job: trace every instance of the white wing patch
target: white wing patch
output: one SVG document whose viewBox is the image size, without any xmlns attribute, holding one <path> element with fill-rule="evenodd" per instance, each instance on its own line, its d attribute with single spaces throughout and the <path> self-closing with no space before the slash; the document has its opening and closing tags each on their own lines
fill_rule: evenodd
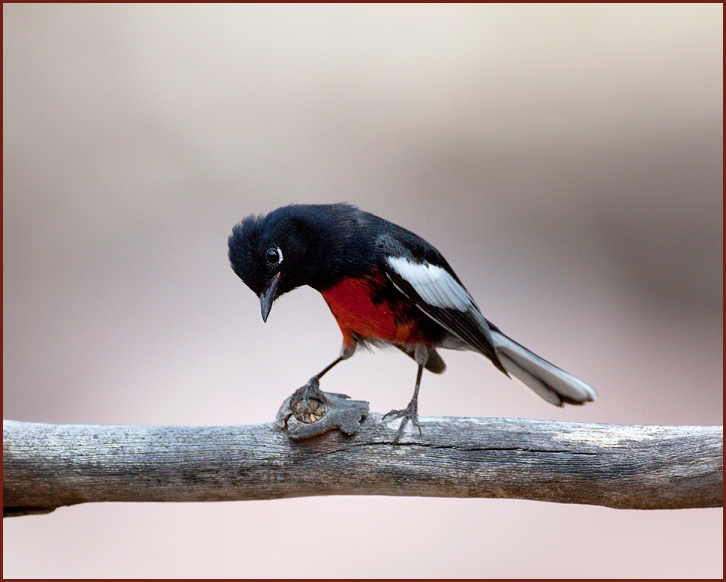
<svg viewBox="0 0 726 582">
<path fill-rule="evenodd" d="M 388 257 L 387 260 L 392 269 L 410 284 L 422 299 L 429 305 L 440 308 L 454 309 L 464 312 L 470 309 L 473 304 L 473 300 L 467 291 L 444 269 L 426 262 L 420 263 L 413 262 L 403 257 Z"/>
</svg>

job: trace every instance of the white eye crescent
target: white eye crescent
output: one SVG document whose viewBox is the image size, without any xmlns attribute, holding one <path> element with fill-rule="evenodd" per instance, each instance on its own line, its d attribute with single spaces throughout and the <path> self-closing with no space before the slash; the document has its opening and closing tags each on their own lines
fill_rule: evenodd
<svg viewBox="0 0 726 582">
<path fill-rule="evenodd" d="M 272 247 L 266 251 L 266 260 L 269 265 L 273 266 L 277 265 L 281 263 L 283 259 L 283 255 L 282 250 L 278 247 Z"/>
</svg>

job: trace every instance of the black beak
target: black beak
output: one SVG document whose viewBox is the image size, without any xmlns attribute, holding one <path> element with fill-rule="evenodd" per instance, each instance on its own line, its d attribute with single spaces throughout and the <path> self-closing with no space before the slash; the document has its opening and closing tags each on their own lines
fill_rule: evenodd
<svg viewBox="0 0 726 582">
<path fill-rule="evenodd" d="M 268 318 L 273 303 L 277 296 L 277 290 L 280 277 L 280 272 L 278 272 L 273 277 L 267 290 L 260 294 L 261 310 L 263 321 L 266 322 Z"/>
</svg>

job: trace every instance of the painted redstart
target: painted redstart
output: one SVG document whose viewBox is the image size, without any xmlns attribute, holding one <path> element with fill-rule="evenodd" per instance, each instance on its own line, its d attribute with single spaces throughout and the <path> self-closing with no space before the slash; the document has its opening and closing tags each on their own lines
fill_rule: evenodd
<svg viewBox="0 0 726 582">
<path fill-rule="evenodd" d="M 273 303 L 280 295 L 307 284 L 321 293 L 342 331 L 343 341 L 341 355 L 309 381 L 297 397 L 306 400 L 311 396 L 326 401 L 319 389 L 319 379 L 340 362 L 352 356 L 358 346 L 395 346 L 413 358 L 418 364 L 414 395 L 406 409 L 390 411 L 386 416 L 403 418 L 394 442 L 397 442 L 409 420 L 418 428 L 417 401 L 423 369 L 442 374 L 446 367 L 436 348 L 475 351 L 485 356 L 504 374 L 515 377 L 552 405 L 581 404 L 596 399 L 596 393 L 589 385 L 548 362 L 505 335 L 483 316 L 475 301 L 443 256 L 429 243 L 412 232 L 348 204 L 322 204 L 318 205 L 289 205 L 262 216 L 248 216 L 235 226 L 228 240 L 230 262 L 233 270 L 260 299 L 263 321 L 267 321 Z"/>
</svg>

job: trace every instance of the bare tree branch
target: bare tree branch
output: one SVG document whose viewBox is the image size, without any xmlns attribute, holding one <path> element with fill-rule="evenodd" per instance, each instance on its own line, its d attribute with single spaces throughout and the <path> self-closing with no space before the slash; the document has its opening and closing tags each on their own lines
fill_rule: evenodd
<svg viewBox="0 0 726 582">
<path fill-rule="evenodd" d="M 334 429 L 317 436 L 295 440 L 278 424 L 224 427 L 61 425 L 3 421 L 4 516 L 46 513 L 58 507 L 87 502 L 114 501 L 210 501 L 267 499 L 319 495 L 371 495 L 508 498 L 599 505 L 617 508 L 666 509 L 722 506 L 723 462 L 723 427 L 635 426 L 552 422 L 523 419 L 421 418 L 422 434 L 408 433 L 395 448 L 391 446 L 396 429 L 382 423 L 381 414 L 367 414 L 355 436 Z"/>
</svg>

